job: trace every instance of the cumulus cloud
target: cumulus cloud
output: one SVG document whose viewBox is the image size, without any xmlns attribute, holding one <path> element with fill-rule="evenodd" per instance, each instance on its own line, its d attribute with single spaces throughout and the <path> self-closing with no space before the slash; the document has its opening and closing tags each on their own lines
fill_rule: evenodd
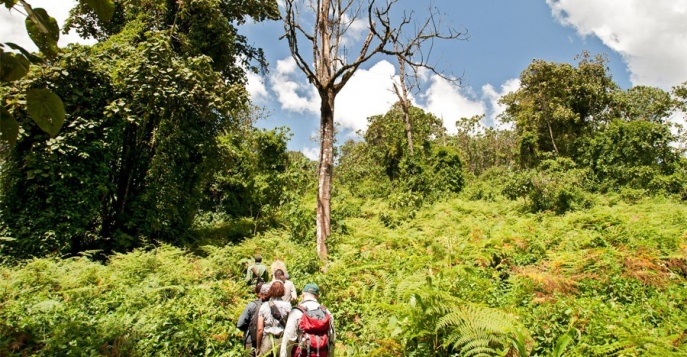
<svg viewBox="0 0 687 357">
<path fill-rule="evenodd" d="M 341 45 L 346 46 L 351 46 L 357 43 L 361 40 L 364 33 L 367 33 L 368 27 L 367 21 L 363 21 L 363 20 L 359 18 L 351 19 L 347 14 L 342 14 L 343 23 L 348 23 L 348 27 L 341 40 Z"/>
<path fill-rule="evenodd" d="M 485 118 L 484 123 L 487 126 L 503 129 L 511 127 L 510 125 L 506 125 L 499 120 L 499 116 L 506 110 L 506 106 L 498 103 L 501 97 L 511 92 L 518 90 L 520 86 L 520 80 L 517 78 L 514 79 L 510 79 L 506 81 L 501 85 L 500 90 L 496 90 L 491 84 L 487 84 L 482 87 L 483 99 L 489 105 L 490 109 L 488 116 Z"/>
<path fill-rule="evenodd" d="M 308 159 L 316 161 L 319 161 L 319 147 L 303 147 L 301 151 Z"/>
<path fill-rule="evenodd" d="M 575 28 L 581 36 L 595 35 L 607 46 L 621 55 L 627 64 L 633 85 L 645 85 L 656 86 L 667 90 L 671 87 L 687 80 L 687 24 L 685 20 L 687 13 L 687 0 L 655 0 L 651 1 L 639 0 L 545 0 L 551 8 L 553 16 L 561 23 Z"/>
<path fill-rule="evenodd" d="M 510 79 L 497 88 L 490 84 L 483 86 L 479 95 L 470 88 L 458 86 L 438 76 L 425 74 L 425 81 L 428 85 L 426 90 L 411 98 L 412 103 L 442 119 L 449 134 L 457 131 L 455 123 L 459 118 L 485 114 L 484 125 L 502 127 L 496 118 L 506 109 L 497 103 L 501 96 L 519 88 L 520 83 L 518 79 Z M 398 80 L 396 69 L 389 61 L 381 60 L 368 69 L 359 69 L 337 96 L 335 106 L 335 122 L 339 124 L 343 133 L 350 135 L 359 130 L 366 130 L 368 123 L 367 118 L 374 115 L 385 114 L 398 99 L 392 90 L 394 81 Z M 264 88 L 257 84 L 251 84 L 254 79 L 258 83 L 258 78 L 250 79 L 251 94 L 261 98 L 265 96 L 268 90 L 274 91 L 281 105 L 282 110 L 319 116 L 319 97 L 313 86 L 305 80 L 303 75 L 297 67 L 294 60 L 289 57 L 278 62 L 268 80 L 269 88 Z M 304 154 L 315 155 L 307 152 L 303 149 Z"/>
<path fill-rule="evenodd" d="M 397 99 L 391 90 L 395 72 L 394 66 L 387 61 L 380 61 L 368 69 L 359 69 L 338 94 L 335 103 L 335 121 L 344 129 L 349 129 L 354 132 L 367 127 L 367 118 L 371 116 L 385 113 Z M 298 69 L 294 60 L 289 57 L 277 62 L 276 68 L 269 77 L 269 89 L 274 91 L 282 109 L 293 112 L 319 115 L 320 103 L 320 98 L 313 85 L 307 82 L 303 73 Z"/>
<path fill-rule="evenodd" d="M 359 69 L 344 87 L 337 97 L 335 104 L 335 119 L 342 127 L 351 129 L 354 131 L 365 129 L 368 123 L 367 118 L 374 115 L 384 114 L 388 111 L 392 104 L 398 100 L 392 90 L 393 82 L 395 74 L 395 68 L 390 62 L 383 60 L 374 65 L 369 70 Z"/>
<path fill-rule="evenodd" d="M 26 32 L 25 23 L 25 16 L 15 10 L 9 11 L 3 8 L 0 13 L 0 38 L 5 42 L 13 42 L 23 47 L 29 51 L 38 51 L 37 47 L 33 43 Z M 54 17 L 58 23 L 61 29 L 72 8 L 76 5 L 76 1 L 72 0 L 64 0 L 60 1 L 50 0 L 33 0 L 29 2 L 33 8 L 44 8 L 50 16 Z M 86 40 L 79 37 L 74 30 L 66 35 L 60 33 L 59 46 L 65 46 L 71 43 L 76 43 L 91 44 L 96 42 L 93 40 Z M 22 7 L 18 5 L 16 7 L 24 12 Z"/>
<path fill-rule="evenodd" d="M 320 101 L 314 86 L 304 81 L 304 76 L 297 67 L 295 60 L 291 56 L 277 62 L 277 66 L 274 74 L 270 75 L 269 80 L 272 89 L 276 94 L 279 102 L 283 110 L 292 111 L 300 113 L 318 113 Z"/>
<path fill-rule="evenodd" d="M 268 94 L 267 89 L 264 82 L 264 78 L 250 71 L 247 71 L 247 83 L 246 88 L 250 95 L 252 101 L 256 104 L 266 103 L 268 98 Z"/>
<path fill-rule="evenodd" d="M 460 87 L 436 75 L 431 77 L 431 84 L 427 91 L 420 96 L 426 101 L 421 107 L 442 119 L 445 127 L 450 135 L 457 132 L 456 123 L 460 118 L 486 114 L 486 106 L 482 99 L 477 97 L 475 93 L 468 87 Z"/>
</svg>

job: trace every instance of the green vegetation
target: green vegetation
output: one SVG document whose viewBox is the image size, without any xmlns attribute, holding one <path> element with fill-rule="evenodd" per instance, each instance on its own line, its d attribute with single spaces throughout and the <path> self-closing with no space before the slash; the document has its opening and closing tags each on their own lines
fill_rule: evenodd
<svg viewBox="0 0 687 357">
<path fill-rule="evenodd" d="M 529 356 L 551 356 L 560 338 L 571 337 L 565 356 L 665 356 L 686 354 L 685 335 L 687 288 L 687 207 L 669 198 L 653 198 L 627 204 L 620 195 L 596 196 L 593 208 L 560 215 L 549 212 L 533 214 L 525 212 L 522 203 L 499 197 L 493 202 L 471 200 L 463 195 L 418 210 L 414 218 L 391 229 L 384 224 L 383 214 L 393 209 L 384 200 L 348 200 L 349 210 L 358 212 L 343 220 L 347 233 L 334 233 L 330 262 L 322 274 L 313 245 L 293 242 L 285 230 L 271 230 L 238 244 L 219 248 L 207 246 L 200 255 L 169 246 L 112 256 L 106 265 L 82 257 L 67 259 L 44 258 L 1 269 L 0 351 L 7 355 L 20 355 L 25 352 L 46 355 L 240 355 L 240 334 L 233 324 L 251 295 L 243 284 L 243 259 L 260 250 L 267 259 L 285 259 L 298 286 L 313 280 L 324 290 L 323 300 L 336 316 L 342 355 L 395 355 L 441 356 L 482 347 L 488 355 L 520 346 Z"/>
<path fill-rule="evenodd" d="M 607 73 L 605 58 L 582 53 L 577 66 L 536 60 L 522 72 L 520 89 L 503 97 L 504 119 L 513 129 L 483 128 L 480 116 L 458 120 L 458 133 L 448 134 L 438 118 L 416 107 L 394 104 L 388 112 L 370 117 L 368 130 L 337 148 L 333 171 L 331 233 L 326 261 L 315 248 L 317 163 L 287 149 L 289 129 L 260 130 L 253 123 L 265 114 L 248 101 L 244 72 L 265 65 L 262 51 L 251 47 L 237 29 L 249 17 L 261 21 L 278 17 L 276 1 L 98 1 L 80 1 L 67 26 L 101 41 L 92 47 L 76 46 L 60 50 L 43 33 L 41 55 L 2 52 L 0 178 L 0 356 L 158 356 L 183 355 L 240 356 L 242 348 L 235 320 L 252 295 L 243 282 L 247 258 L 260 252 L 267 261 L 284 260 L 297 287 L 315 281 L 323 292 L 322 299 L 335 315 L 340 356 L 687 356 L 687 160 L 681 146 L 687 141 L 683 130 L 668 120 L 674 110 L 687 108 L 687 83 L 668 92 L 647 86 L 620 90 Z M 64 112 L 64 122 L 50 119 L 54 111 Z"/>
</svg>

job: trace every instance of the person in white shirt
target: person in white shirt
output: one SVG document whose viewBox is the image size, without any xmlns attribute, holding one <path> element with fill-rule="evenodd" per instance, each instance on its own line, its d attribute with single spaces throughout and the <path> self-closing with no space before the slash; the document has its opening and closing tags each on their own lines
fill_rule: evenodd
<svg viewBox="0 0 687 357">
<path fill-rule="evenodd" d="M 298 328 L 303 313 L 299 308 L 294 308 L 289 315 L 283 334 L 281 342 L 280 357 L 292 357 L 294 347 L 299 343 L 299 339 L 302 332 Z M 317 309 L 321 306 L 317 299 L 319 295 L 319 288 L 316 284 L 310 283 L 305 285 L 302 292 L 303 298 L 301 302 L 298 306 L 306 310 L 313 310 Z M 328 352 L 329 357 L 334 356 L 334 348 L 336 335 L 335 332 L 333 316 L 329 314 L 331 319 L 330 326 L 330 330 L 328 334 L 329 341 Z"/>
<path fill-rule="evenodd" d="M 291 303 L 295 302 L 297 299 L 297 294 L 295 286 L 290 280 L 288 280 L 285 274 L 281 269 L 277 269 L 274 273 L 274 279 L 282 281 L 284 283 L 285 293 L 281 300 Z"/>
<path fill-rule="evenodd" d="M 291 304 L 282 300 L 284 293 L 284 285 L 281 281 L 277 280 L 271 283 L 267 295 L 268 301 L 262 303 L 259 310 L 256 343 L 258 350 L 258 356 L 277 356 L 287 317 L 291 309 Z"/>
</svg>

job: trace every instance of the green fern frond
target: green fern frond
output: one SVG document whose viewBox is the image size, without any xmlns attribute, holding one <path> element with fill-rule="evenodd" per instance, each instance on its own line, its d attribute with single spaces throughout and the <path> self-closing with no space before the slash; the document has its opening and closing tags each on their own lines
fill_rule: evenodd
<svg viewBox="0 0 687 357">
<path fill-rule="evenodd" d="M 514 348 L 519 355 L 527 355 L 524 329 L 517 322 L 513 316 L 502 311 L 486 307 L 468 304 L 464 304 L 441 318 L 437 325 L 437 329 L 447 329 L 449 333 L 445 340 L 445 344 L 461 351 L 461 355 L 468 356 L 474 356 L 484 353 L 495 356 L 497 348 L 506 349 Z"/>
<path fill-rule="evenodd" d="M 630 355 L 653 356 L 665 356 L 676 355 L 676 348 L 671 342 L 671 337 L 665 337 L 662 338 L 654 336 L 637 334 L 627 330 L 623 325 L 623 330 L 617 333 L 619 340 L 608 344 L 597 346 L 591 346 L 590 350 L 594 355 L 601 356 L 623 356 Z"/>
</svg>

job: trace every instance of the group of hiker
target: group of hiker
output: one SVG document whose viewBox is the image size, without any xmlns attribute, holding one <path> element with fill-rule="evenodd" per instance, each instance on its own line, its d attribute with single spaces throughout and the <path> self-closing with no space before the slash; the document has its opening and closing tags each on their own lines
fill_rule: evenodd
<svg viewBox="0 0 687 357">
<path fill-rule="evenodd" d="M 237 326 L 244 334 L 244 345 L 247 352 L 252 356 L 307 357 L 328 357 L 333 355 L 335 337 L 334 322 L 331 313 L 317 301 L 320 294 L 319 287 L 313 283 L 305 284 L 302 290 L 302 300 L 296 304 L 298 296 L 295 286 L 291 280 L 285 265 L 282 261 L 276 260 L 270 267 L 270 274 L 260 255 L 255 255 L 253 264 L 247 268 L 245 280 L 257 295 L 257 299 L 247 304 L 239 318 Z"/>
</svg>

